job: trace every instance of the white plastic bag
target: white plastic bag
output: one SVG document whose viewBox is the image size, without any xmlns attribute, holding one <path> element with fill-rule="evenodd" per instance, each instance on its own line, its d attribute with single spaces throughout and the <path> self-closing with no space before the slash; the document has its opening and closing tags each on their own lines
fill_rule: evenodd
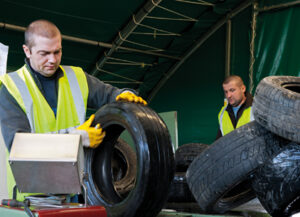
<svg viewBox="0 0 300 217">
<path fill-rule="evenodd" d="M 1 43 L 0 44 L 0 75 L 4 75 L 6 73 L 7 69 L 7 63 L 8 49 L 9 47 Z"/>
</svg>

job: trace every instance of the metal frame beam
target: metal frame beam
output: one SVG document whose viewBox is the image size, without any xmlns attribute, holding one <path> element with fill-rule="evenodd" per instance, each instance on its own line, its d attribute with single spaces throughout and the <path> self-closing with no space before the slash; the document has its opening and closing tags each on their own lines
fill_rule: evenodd
<svg viewBox="0 0 300 217">
<path fill-rule="evenodd" d="M 99 71 L 97 68 L 102 68 L 108 58 L 107 57 L 111 56 L 116 50 L 120 48 L 121 44 L 129 37 L 131 33 L 135 30 L 139 23 L 141 23 L 146 17 L 162 0 L 148 0 L 145 4 L 137 13 L 134 17 L 134 21 L 132 18 L 123 29 L 117 36 L 113 42 L 112 41 L 112 46 L 108 52 L 106 52 L 106 55 L 96 62 L 96 66 L 92 72 L 91 74 L 96 76 Z"/>
<path fill-rule="evenodd" d="M 198 50 L 201 45 L 208 39 L 229 20 L 248 7 L 252 4 L 253 0 L 248 0 L 246 1 L 245 1 L 230 12 L 228 13 L 214 25 L 199 39 L 192 45 L 190 50 L 189 50 L 182 56 L 180 61 L 176 62 L 171 68 L 158 83 L 155 88 L 151 91 L 147 99 L 149 103 L 154 97 L 160 89 L 166 82 L 181 66 L 196 50 Z"/>
<path fill-rule="evenodd" d="M 269 6 L 261 7 L 263 8 L 258 8 L 258 12 L 263 12 L 273 10 L 283 9 L 288 7 L 297 6 L 300 4 L 300 0 L 296 0 L 296 1 L 289 2 L 287 3 L 283 3 Z"/>
<path fill-rule="evenodd" d="M 62 34 L 62 39 L 65 40 L 79 43 L 108 48 L 112 49 L 115 46 L 112 44 L 99 41 L 90 40 L 72 36 Z M 180 60 L 180 58 L 178 57 L 164 54 L 155 52 L 147 51 L 131 48 L 120 46 L 117 48 L 120 50 L 132 52 L 141 53 L 146 55 L 150 55 L 155 56 L 167 58 L 169 59 Z M 0 28 L 6 29 L 14 31 L 25 32 L 26 28 L 26 27 L 16 25 L 0 22 Z"/>
</svg>

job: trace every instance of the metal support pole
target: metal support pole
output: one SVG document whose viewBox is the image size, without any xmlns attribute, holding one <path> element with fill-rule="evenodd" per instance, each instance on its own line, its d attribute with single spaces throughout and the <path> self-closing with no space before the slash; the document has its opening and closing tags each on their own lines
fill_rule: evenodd
<svg viewBox="0 0 300 217">
<path fill-rule="evenodd" d="M 253 5 L 252 19 L 251 32 L 250 52 L 250 56 L 249 71 L 249 91 L 251 94 L 254 88 L 253 76 L 254 72 L 254 66 L 255 58 L 254 54 L 255 50 L 255 44 L 256 28 L 256 24 L 258 12 L 257 7 L 258 9 L 258 3 L 256 0 Z"/>
<path fill-rule="evenodd" d="M 226 38 L 225 53 L 225 77 L 228 77 L 230 74 L 230 72 L 231 68 L 230 70 L 231 58 L 231 34 L 232 26 L 232 22 L 233 21 L 229 20 L 227 22 L 226 34 Z"/>
</svg>

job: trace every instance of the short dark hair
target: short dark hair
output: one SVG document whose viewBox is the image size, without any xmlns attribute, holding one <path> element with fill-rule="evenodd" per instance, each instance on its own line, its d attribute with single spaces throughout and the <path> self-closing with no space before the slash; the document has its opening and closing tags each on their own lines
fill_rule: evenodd
<svg viewBox="0 0 300 217">
<path fill-rule="evenodd" d="M 238 86 L 240 86 L 244 85 L 244 83 L 241 77 L 236 75 L 231 75 L 227 77 L 226 77 L 224 81 L 223 80 L 223 84 L 227 84 L 232 81 L 236 81 Z"/>
<path fill-rule="evenodd" d="M 37 35 L 42 36 L 48 38 L 52 38 L 58 35 L 62 36 L 59 30 L 56 25 L 51 22 L 50 21 L 41 19 L 42 20 L 36 20 L 29 24 L 25 31 L 25 45 L 30 48 L 33 46 L 34 46 L 34 42 L 33 35 Z"/>
</svg>

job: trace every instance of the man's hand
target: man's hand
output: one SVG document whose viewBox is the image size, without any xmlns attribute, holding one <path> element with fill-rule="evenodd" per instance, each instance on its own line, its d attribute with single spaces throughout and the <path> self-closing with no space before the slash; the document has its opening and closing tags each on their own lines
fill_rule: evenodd
<svg viewBox="0 0 300 217">
<path fill-rule="evenodd" d="M 94 127 L 91 127 L 91 125 L 95 117 L 94 113 L 93 115 L 91 115 L 89 119 L 77 128 L 77 130 L 81 130 L 86 132 L 87 133 L 89 142 L 84 142 L 83 140 L 83 146 L 93 148 L 97 148 L 99 145 L 103 140 L 105 136 L 105 132 L 103 130 L 100 126 L 100 124 L 98 124 Z M 81 139 L 84 140 L 84 139 L 85 138 Z"/>
<path fill-rule="evenodd" d="M 147 102 L 142 98 L 138 96 L 137 96 L 131 92 L 127 91 L 126 91 L 124 92 L 123 92 L 116 97 L 117 102 L 118 101 L 121 101 L 132 102 L 140 104 L 147 105 Z"/>
</svg>

